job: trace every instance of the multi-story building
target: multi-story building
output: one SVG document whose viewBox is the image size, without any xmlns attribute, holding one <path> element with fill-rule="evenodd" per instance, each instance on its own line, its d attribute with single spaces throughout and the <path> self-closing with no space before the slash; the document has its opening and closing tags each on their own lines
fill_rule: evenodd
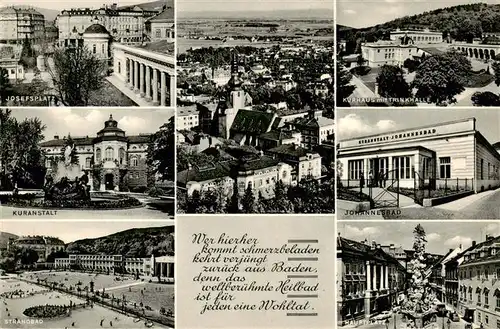
<svg viewBox="0 0 500 329">
<path fill-rule="evenodd" d="M 198 109 L 196 105 L 181 107 L 177 107 L 176 116 L 176 130 L 192 129 L 193 128 L 199 126 L 199 113 Z"/>
<path fill-rule="evenodd" d="M 385 65 L 403 66 L 405 60 L 413 57 L 419 55 L 419 48 L 411 42 L 407 44 L 402 44 L 398 41 L 379 41 L 371 43 L 365 43 L 361 45 L 362 56 L 366 63 L 370 67 L 379 67 Z"/>
<path fill-rule="evenodd" d="M 155 41 L 164 40 L 168 42 L 175 42 L 175 28 L 174 13 L 174 9 L 169 7 L 162 11 L 161 13 L 146 20 L 146 29 L 150 36 L 151 41 Z"/>
<path fill-rule="evenodd" d="M 125 132 L 118 127 L 118 122 L 111 116 L 104 124 L 104 128 L 99 131 L 96 137 L 71 137 L 80 170 L 91 172 L 89 176 L 91 188 L 101 191 L 119 189 L 122 185 L 129 188 L 147 186 L 147 171 L 146 158 L 148 145 L 152 134 L 144 134 L 127 136 Z M 70 143 L 68 138 L 60 138 L 54 135 L 54 139 L 42 142 L 40 146 L 45 155 L 45 164 L 50 173 L 56 174 L 55 171 L 66 146 Z"/>
<path fill-rule="evenodd" d="M 453 309 L 456 313 L 459 309 L 459 277 L 458 266 L 463 262 L 465 253 L 467 252 L 476 246 L 476 241 L 472 241 L 472 245 L 465 250 L 459 253 L 445 262 L 445 303 L 448 308 Z"/>
<path fill-rule="evenodd" d="M 319 179 L 321 176 L 321 156 L 317 153 L 294 144 L 284 144 L 267 150 L 266 153 L 279 160 L 292 166 L 293 167 L 292 176 L 292 185 L 295 185 L 303 179 Z"/>
<path fill-rule="evenodd" d="M 359 242 L 338 236 L 337 241 L 337 271 L 336 275 L 337 295 L 337 325 L 343 325 L 346 321 L 368 319 L 373 315 L 390 309 L 393 304 L 398 304 L 405 290 L 406 270 L 397 260 L 383 251 L 380 245 L 374 242 L 370 245 L 367 241 Z"/>
<path fill-rule="evenodd" d="M 45 39 L 45 20 L 42 14 L 31 8 L 3 7 L 5 8 L 0 8 L 0 43 L 7 43 L 22 44 L 26 39 L 30 40 L 33 44 L 39 43 Z"/>
<path fill-rule="evenodd" d="M 461 245 L 454 249 L 449 249 L 449 252 L 441 258 L 434 264 L 428 269 L 430 273 L 428 281 L 436 296 L 441 302 L 447 304 L 448 302 L 446 299 L 446 263 L 458 255 L 463 251 Z"/>
<path fill-rule="evenodd" d="M 321 117 L 314 117 L 314 112 L 310 111 L 310 114 L 306 117 L 296 119 L 290 122 L 285 123 L 292 129 L 301 132 L 301 146 L 307 149 L 311 150 L 315 146 L 319 145 L 333 137 L 334 131 L 334 120 L 320 116 Z"/>
<path fill-rule="evenodd" d="M 486 235 L 486 240 L 475 245 L 463 254 L 463 263 L 458 264 L 458 272 L 459 312 L 465 320 L 486 329 L 493 328 L 499 328 L 500 322 L 500 236 L 494 237 L 490 235 Z"/>
<path fill-rule="evenodd" d="M 390 244 L 385 246 L 381 244 L 381 249 L 389 255 L 394 258 L 400 263 L 403 268 L 407 268 L 407 254 L 403 248 L 402 247 L 402 246 L 397 247 L 393 244 Z"/>
<path fill-rule="evenodd" d="M 71 254 L 66 258 L 56 258 L 54 264 L 55 269 L 74 269 L 91 270 L 99 272 L 104 272 L 130 274 L 135 274 L 149 276 L 158 276 L 169 279 L 174 279 L 174 256 L 162 256 L 156 257 L 153 255 L 147 258 L 132 258 L 121 255 L 89 254 Z"/>
<path fill-rule="evenodd" d="M 56 25 L 59 30 L 59 40 L 60 46 L 77 43 L 86 29 L 93 24 L 99 24 L 104 26 L 110 33 L 114 40 L 123 43 L 139 43 L 143 41 L 146 33 L 145 28 L 145 24 L 146 20 L 160 13 L 165 8 L 151 9 L 147 10 L 137 7 L 118 8 L 115 3 L 111 6 L 106 6 L 98 9 L 82 8 L 76 8 L 68 10 L 63 10 L 56 18 Z"/>
<path fill-rule="evenodd" d="M 8 246 L 8 249 L 30 249 L 36 251 L 38 255 L 37 263 L 45 262 L 47 258 L 50 254 L 55 252 L 64 250 L 65 246 L 64 242 L 59 239 L 54 237 L 38 236 L 23 236 L 16 240 L 11 240 Z"/>
<path fill-rule="evenodd" d="M 231 196 L 233 192 L 233 188 L 235 180 L 238 187 L 238 193 L 243 194 L 248 187 L 252 188 L 257 196 L 259 191 L 265 199 L 273 196 L 275 183 L 281 180 L 286 186 L 292 183 L 292 174 L 293 167 L 279 160 L 271 158 L 267 156 L 257 156 L 245 159 L 222 161 L 202 167 L 197 166 L 193 166 L 177 174 L 177 186 L 186 190 L 189 196 L 196 190 L 201 191 L 206 191 L 217 188 L 227 196 Z"/>
</svg>

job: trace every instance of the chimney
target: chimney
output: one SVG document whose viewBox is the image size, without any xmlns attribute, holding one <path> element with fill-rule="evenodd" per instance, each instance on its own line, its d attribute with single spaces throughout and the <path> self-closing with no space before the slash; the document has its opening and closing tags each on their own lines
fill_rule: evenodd
<svg viewBox="0 0 500 329">
<path fill-rule="evenodd" d="M 378 249 L 382 248 L 381 247 L 381 244 L 377 244 L 376 247 Z"/>
<path fill-rule="evenodd" d="M 472 241 L 472 245 L 473 247 L 476 246 L 476 241 Z"/>
<path fill-rule="evenodd" d="M 489 234 L 486 234 L 486 241 L 488 241 L 494 238 L 493 235 Z"/>
<path fill-rule="evenodd" d="M 117 3 L 113 3 L 111 7 L 111 9 L 116 10 L 117 8 Z"/>
<path fill-rule="evenodd" d="M 372 249 L 375 249 L 377 245 L 375 241 L 372 241 Z"/>
<path fill-rule="evenodd" d="M 449 253 L 453 252 L 454 249 L 450 248 L 449 251 Z"/>
<path fill-rule="evenodd" d="M 390 244 L 390 249 L 394 249 L 395 247 L 395 245 L 394 244 Z"/>
<path fill-rule="evenodd" d="M 59 135 L 54 135 L 54 139 L 57 140 L 59 140 Z"/>
</svg>

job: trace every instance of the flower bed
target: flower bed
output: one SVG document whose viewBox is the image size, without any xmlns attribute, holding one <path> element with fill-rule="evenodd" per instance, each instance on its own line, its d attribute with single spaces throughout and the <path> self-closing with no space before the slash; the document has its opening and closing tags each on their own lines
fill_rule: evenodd
<svg viewBox="0 0 500 329">
<path fill-rule="evenodd" d="M 69 310 L 68 307 L 60 305 L 44 305 L 42 306 L 38 306 L 30 307 L 24 310 L 23 314 L 29 317 L 42 318 L 54 318 L 68 315 Z"/>
<path fill-rule="evenodd" d="M 370 202 L 371 200 L 369 196 L 365 194 L 361 193 L 360 193 L 358 189 L 350 189 L 342 187 L 338 187 L 337 190 L 337 199 L 356 202 L 362 202 L 366 201 Z"/>
<path fill-rule="evenodd" d="M 59 208 L 82 209 L 119 209 L 139 207 L 143 205 L 139 200 L 128 196 L 123 196 L 122 198 L 114 200 L 63 200 L 51 201 L 36 199 L 12 198 L 6 203 L 13 206 L 20 207 L 47 208 L 50 209 Z"/>
</svg>

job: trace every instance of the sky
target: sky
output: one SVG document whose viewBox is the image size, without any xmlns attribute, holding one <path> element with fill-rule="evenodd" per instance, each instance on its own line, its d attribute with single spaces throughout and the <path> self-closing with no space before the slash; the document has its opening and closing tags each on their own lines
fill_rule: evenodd
<svg viewBox="0 0 500 329">
<path fill-rule="evenodd" d="M 104 122 L 109 119 L 110 114 L 113 115 L 113 119 L 118 121 L 118 127 L 125 131 L 126 135 L 137 135 L 141 133 L 155 133 L 174 113 L 174 109 L 148 109 L 144 108 L 124 109 L 84 109 L 80 108 L 76 109 L 61 107 L 56 108 L 28 108 L 16 109 L 12 111 L 11 115 L 19 120 L 23 120 L 24 118 L 37 117 L 45 124 L 46 128 L 44 132 L 45 140 L 51 140 L 56 134 L 61 138 L 70 134 L 73 138 L 86 136 L 95 137 L 98 131 L 104 128 Z"/>
<path fill-rule="evenodd" d="M 426 252 L 438 254 L 446 254 L 451 249 L 457 248 L 461 243 L 464 250 L 472 245 L 472 241 L 479 243 L 485 241 L 486 233 L 495 236 L 500 236 L 500 223 L 488 222 L 461 222 L 456 221 L 452 224 L 435 221 L 420 222 L 426 233 L 427 244 L 426 245 Z M 360 242 L 366 239 L 370 242 L 374 241 L 378 244 L 385 245 L 393 244 L 397 247 L 401 246 L 405 249 L 412 249 L 413 241 L 413 229 L 420 223 L 417 221 L 386 221 L 382 222 L 356 221 L 339 221 L 337 224 L 337 229 L 340 236 L 346 238 Z"/>
<path fill-rule="evenodd" d="M 438 1 L 430 0 L 337 0 L 336 22 L 339 24 L 357 28 L 374 26 L 400 17 L 409 16 L 441 8 L 449 7 L 466 4 L 481 3 L 498 4 L 498 0 L 444 0 Z"/>
<path fill-rule="evenodd" d="M 124 6 L 143 3 L 152 2 L 152 0 L 85 0 L 76 2 L 70 1 L 42 0 L 7 0 L 0 5 L 0 7 L 5 6 L 28 5 L 36 7 L 55 10 L 59 11 L 63 9 L 80 8 L 100 8 L 103 4 L 110 5 L 116 2 L 118 6 Z"/>
<path fill-rule="evenodd" d="M 177 6 L 179 12 L 185 12 L 222 11 L 226 12 L 231 11 L 243 12 L 248 11 L 298 10 L 313 9 L 320 9 L 325 8 L 333 10 L 333 0 L 310 0 L 306 1 L 302 0 L 177 0 L 176 6 Z"/>
<path fill-rule="evenodd" d="M 340 140 L 370 135 L 402 129 L 411 128 L 445 122 L 474 117 L 476 118 L 476 128 L 492 145 L 500 140 L 500 111 L 489 109 L 481 109 L 477 108 L 469 109 L 445 108 L 419 109 L 406 109 L 398 108 L 398 110 L 377 108 L 378 109 L 337 109 L 337 133 Z"/>
<path fill-rule="evenodd" d="M 33 235 L 39 235 L 56 237 L 67 243 L 82 239 L 95 238 L 105 236 L 134 228 L 161 227 L 173 225 L 173 220 L 169 221 L 113 221 L 109 222 L 103 221 L 43 221 L 2 221 L 0 224 L 0 231 L 18 235 L 18 236 Z"/>
</svg>

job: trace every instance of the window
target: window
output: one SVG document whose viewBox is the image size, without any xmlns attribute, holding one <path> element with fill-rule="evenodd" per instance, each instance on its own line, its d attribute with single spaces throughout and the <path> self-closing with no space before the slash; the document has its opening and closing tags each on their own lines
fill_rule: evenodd
<svg viewBox="0 0 500 329">
<path fill-rule="evenodd" d="M 96 46 L 94 43 L 93 48 L 93 54 L 96 54 Z"/>
<path fill-rule="evenodd" d="M 120 148 L 119 151 L 119 160 L 120 164 L 124 164 L 125 162 L 125 150 L 122 148 Z"/>
<path fill-rule="evenodd" d="M 155 33 L 156 38 L 161 38 L 161 29 L 157 29 L 156 28 Z"/>
<path fill-rule="evenodd" d="M 407 179 L 414 178 L 414 176 L 413 157 L 409 156 L 404 156 L 400 157 L 393 157 L 393 168 L 395 175 L 401 179 Z"/>
<path fill-rule="evenodd" d="M 484 291 L 484 303 L 485 305 L 489 305 L 489 292 L 486 288 Z"/>
<path fill-rule="evenodd" d="M 484 159 L 481 159 L 480 166 L 480 176 L 481 178 L 479 179 L 483 180 L 484 178 L 484 171 L 483 173 L 484 169 L 483 171 L 484 167 L 483 169 L 484 165 Z"/>
<path fill-rule="evenodd" d="M 121 73 L 121 62 L 118 62 L 118 73 Z"/>
<path fill-rule="evenodd" d="M 106 147 L 105 156 L 105 160 L 108 161 L 112 161 L 113 159 L 113 148 L 109 147 L 107 149 Z"/>
<path fill-rule="evenodd" d="M 363 173 L 364 160 L 349 160 L 348 163 L 348 178 L 351 179 L 356 180 L 360 179 L 361 173 Z"/>
<path fill-rule="evenodd" d="M 451 178 L 451 158 L 449 157 L 441 157 L 439 158 L 440 166 L 440 178 L 443 179 Z"/>
<path fill-rule="evenodd" d="M 91 159 L 92 158 L 88 157 L 87 156 L 85 164 L 86 168 L 90 168 L 91 166 Z"/>
<path fill-rule="evenodd" d="M 105 54 L 105 46 L 103 43 L 101 46 L 101 53 L 104 54 Z"/>
<path fill-rule="evenodd" d="M 13 69 L 9 70 L 11 71 L 11 74 L 15 74 L 15 70 Z"/>
<path fill-rule="evenodd" d="M 138 166 L 138 161 L 137 157 L 132 157 L 131 160 L 131 166 L 135 167 Z"/>
<path fill-rule="evenodd" d="M 99 163 L 101 162 L 101 152 L 100 148 L 97 148 L 96 151 L 96 162 Z"/>
</svg>

